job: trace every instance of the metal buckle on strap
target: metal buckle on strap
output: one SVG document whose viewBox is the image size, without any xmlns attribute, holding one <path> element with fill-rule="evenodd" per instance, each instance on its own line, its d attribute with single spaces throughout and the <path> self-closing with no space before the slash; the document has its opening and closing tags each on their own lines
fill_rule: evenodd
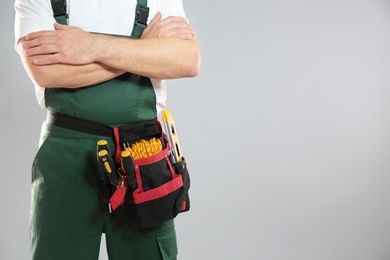
<svg viewBox="0 0 390 260">
<path fill-rule="evenodd" d="M 140 23 L 146 26 L 147 24 L 148 17 L 149 13 L 149 7 L 146 6 L 141 4 L 137 4 L 136 6 L 135 17 L 134 25 L 136 25 L 139 23 Z"/>
</svg>

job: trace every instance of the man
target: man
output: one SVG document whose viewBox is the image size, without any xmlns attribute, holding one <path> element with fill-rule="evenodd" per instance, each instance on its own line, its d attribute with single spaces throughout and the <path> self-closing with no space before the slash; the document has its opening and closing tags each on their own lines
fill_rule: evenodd
<svg viewBox="0 0 390 260">
<path fill-rule="evenodd" d="M 197 76 L 200 66 L 200 53 L 194 29 L 186 20 L 181 0 L 150 0 L 143 4 L 149 7 L 148 25 L 145 30 L 135 19 L 136 0 L 119 0 L 114 2 L 102 0 L 68 0 L 65 4 L 66 12 L 62 15 L 68 25 L 56 23 L 50 0 L 15 0 L 15 28 L 16 48 L 28 74 L 35 85 L 38 103 L 48 111 L 48 118 L 42 127 L 40 147 L 34 160 L 32 170 L 32 195 L 30 221 L 31 233 L 31 259 L 50 259 L 85 260 L 98 258 L 101 234 L 105 232 L 109 259 L 176 259 L 177 247 L 173 219 L 155 227 L 146 227 L 136 224 L 122 227 L 116 223 L 103 203 L 104 197 L 101 169 L 96 161 L 96 143 L 103 137 L 91 132 L 74 130 L 72 124 L 65 127 L 57 125 L 55 115 L 65 115 L 80 120 L 112 126 L 136 124 L 155 119 L 165 105 L 166 93 L 165 79 Z M 115 140 L 108 139 L 109 147 L 115 150 Z M 145 6 L 141 5 L 142 10 L 136 11 L 144 17 Z"/>
</svg>

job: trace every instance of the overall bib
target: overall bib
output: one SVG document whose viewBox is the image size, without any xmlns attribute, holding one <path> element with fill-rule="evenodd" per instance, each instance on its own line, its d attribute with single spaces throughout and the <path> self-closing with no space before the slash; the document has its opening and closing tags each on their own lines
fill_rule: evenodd
<svg viewBox="0 0 390 260">
<path fill-rule="evenodd" d="M 30 218 L 31 240 L 31 259 L 38 260 L 97 260 L 102 232 L 106 235 L 108 259 L 117 260 L 145 260 L 176 259 L 177 251 L 176 236 L 173 220 L 168 221 L 156 227 L 147 228 L 137 224 L 126 227 L 120 227 L 113 219 L 104 203 L 103 184 L 101 176 L 101 169 L 96 159 L 96 142 L 105 137 L 80 132 L 52 125 L 45 122 L 42 127 L 39 149 L 34 159 L 32 167 L 32 185 Z M 47 110 L 65 114 L 78 118 L 113 126 L 129 124 L 155 119 L 157 115 L 156 110 L 156 98 L 150 79 L 137 75 L 126 73 L 116 78 L 94 86 L 77 89 L 66 89 L 56 88 L 46 89 L 45 94 Z M 141 24 L 136 21 L 132 33 L 131 38 L 139 38 L 146 25 Z M 114 153 L 115 145 L 114 140 L 108 140 L 111 152 Z M 146 8 L 146 0 L 137 2 Z"/>
</svg>

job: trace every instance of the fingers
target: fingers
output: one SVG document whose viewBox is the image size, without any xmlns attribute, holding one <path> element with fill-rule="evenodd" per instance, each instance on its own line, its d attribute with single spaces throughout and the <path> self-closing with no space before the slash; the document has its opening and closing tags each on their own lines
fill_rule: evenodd
<svg viewBox="0 0 390 260">
<path fill-rule="evenodd" d="M 187 20 L 181 17 L 176 17 L 173 16 L 158 20 L 157 17 L 153 18 L 153 19 L 147 28 L 147 31 L 145 35 L 147 38 L 162 37 L 175 37 L 185 39 L 190 39 L 195 35 L 195 31 L 193 27 L 187 21 Z M 160 19 L 160 14 L 158 18 Z"/>
<path fill-rule="evenodd" d="M 56 43 L 55 36 L 56 38 L 57 34 L 55 31 L 42 31 L 38 32 L 32 33 L 25 37 L 25 40 L 21 46 L 23 50 L 24 55 L 27 56 L 45 55 L 49 54 L 53 54 L 58 52 L 58 46 Z M 34 61 L 34 63 L 38 64 L 38 63 Z"/>
<path fill-rule="evenodd" d="M 48 54 L 52 54 L 58 52 L 58 49 L 56 45 L 47 44 L 45 45 L 39 45 L 35 47 L 26 48 L 22 47 L 24 48 L 23 52 L 25 56 L 43 55 Z"/>
<path fill-rule="evenodd" d="M 45 31 L 40 31 L 31 33 L 25 36 L 25 40 L 28 41 L 38 38 L 43 37 L 54 37 L 56 34 L 57 33 L 53 30 L 43 30 Z"/>
<path fill-rule="evenodd" d="M 60 56 L 58 54 L 54 54 L 52 55 L 48 55 L 33 59 L 33 63 L 36 65 L 48 65 L 53 64 L 60 63 Z"/>
<path fill-rule="evenodd" d="M 46 45 L 55 44 L 54 39 L 53 37 L 49 37 L 43 36 L 44 37 L 40 37 L 26 40 L 22 45 L 23 48 L 26 49 L 33 48 L 42 45 Z"/>
<path fill-rule="evenodd" d="M 59 30 L 63 30 L 76 29 L 76 27 L 72 26 L 63 25 L 55 22 L 54 27 L 57 30 L 45 30 L 31 33 L 24 37 L 25 40 L 21 46 L 25 55 L 27 56 L 40 55 L 50 54 L 58 52 L 58 47 L 63 45 L 64 37 L 64 32 L 60 32 Z"/>
<path fill-rule="evenodd" d="M 186 23 L 187 24 L 181 24 L 183 23 L 178 24 L 172 23 L 168 23 L 164 28 L 164 36 L 167 37 L 189 38 L 191 38 L 195 35 L 195 31 L 193 27 L 190 25 Z"/>
<path fill-rule="evenodd" d="M 175 37 L 177 38 L 184 39 L 188 40 L 193 38 L 194 36 L 193 34 L 183 33 L 181 34 L 176 34 Z"/>
<path fill-rule="evenodd" d="M 56 30 L 60 30 L 71 29 L 78 28 L 74 26 L 63 25 L 58 23 L 55 23 L 54 26 L 55 30 L 44 30 L 31 33 L 25 36 L 25 40 L 28 41 L 38 38 L 45 37 L 55 37 L 57 34 Z"/>
<path fill-rule="evenodd" d="M 162 25 L 166 27 L 167 30 L 169 30 L 174 34 L 170 36 L 172 36 L 177 35 L 175 36 L 182 34 L 195 35 L 195 30 L 193 26 L 189 24 L 187 20 L 181 17 L 171 16 L 166 18 L 165 18 L 161 20 Z"/>
<path fill-rule="evenodd" d="M 170 25 L 171 26 L 185 26 L 189 25 L 186 19 L 185 19 L 181 17 L 174 16 L 170 16 L 162 19 L 161 20 L 159 24 L 162 26 Z"/>
</svg>

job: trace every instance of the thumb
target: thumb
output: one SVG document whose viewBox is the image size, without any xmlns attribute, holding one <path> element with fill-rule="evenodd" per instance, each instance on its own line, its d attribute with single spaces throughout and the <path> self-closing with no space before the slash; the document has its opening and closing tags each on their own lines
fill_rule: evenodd
<svg viewBox="0 0 390 260">
<path fill-rule="evenodd" d="M 157 12 L 156 14 L 150 22 L 149 25 L 152 25 L 156 23 L 161 20 L 162 16 L 160 12 Z"/>
<path fill-rule="evenodd" d="M 55 23 L 54 26 L 55 29 L 58 30 L 64 30 L 69 28 L 69 26 L 58 23 Z"/>
</svg>

